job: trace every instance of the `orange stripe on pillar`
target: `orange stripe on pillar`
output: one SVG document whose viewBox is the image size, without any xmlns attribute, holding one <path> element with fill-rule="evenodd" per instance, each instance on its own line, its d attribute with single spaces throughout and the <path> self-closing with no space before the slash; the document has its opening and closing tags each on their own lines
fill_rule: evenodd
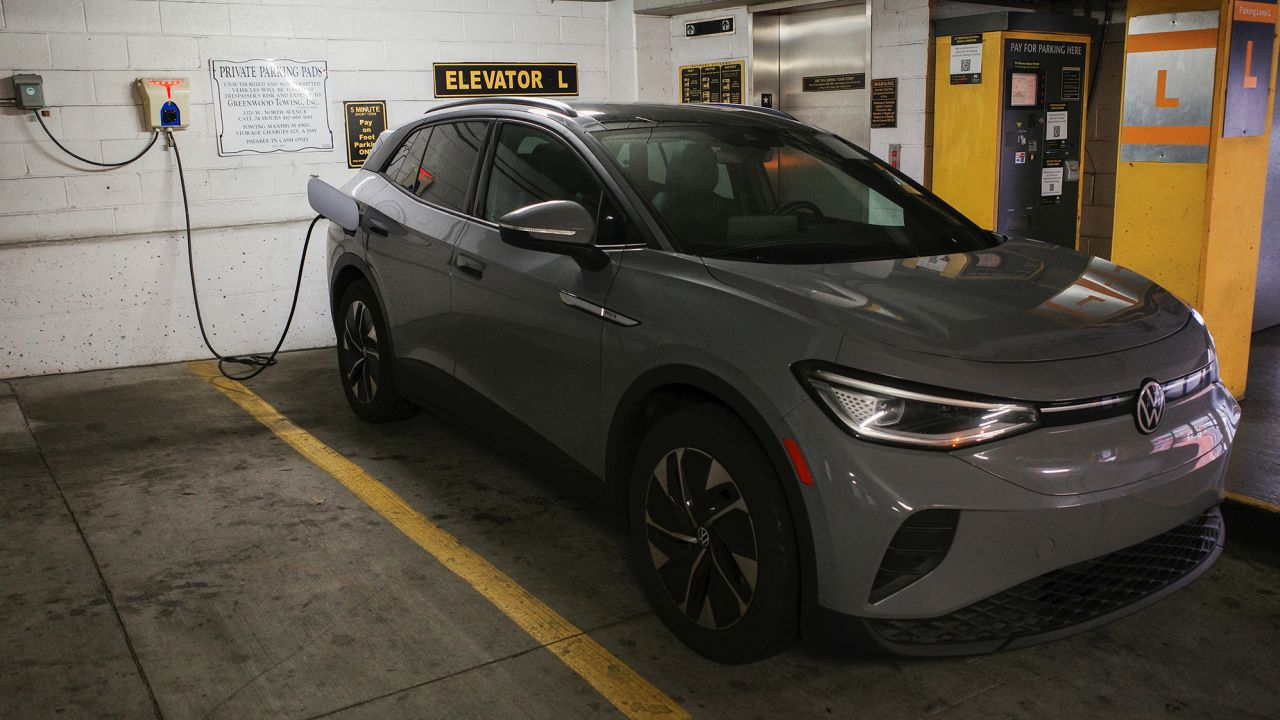
<svg viewBox="0 0 1280 720">
<path fill-rule="evenodd" d="M 1216 48 L 1218 43 L 1218 31 L 1215 27 L 1209 29 L 1153 33 L 1127 35 L 1125 50 L 1128 53 L 1166 51 Z"/>
<path fill-rule="evenodd" d="M 1208 145 L 1210 138 L 1210 126 L 1124 126 L 1121 130 L 1121 144 L 1158 145 Z"/>
</svg>

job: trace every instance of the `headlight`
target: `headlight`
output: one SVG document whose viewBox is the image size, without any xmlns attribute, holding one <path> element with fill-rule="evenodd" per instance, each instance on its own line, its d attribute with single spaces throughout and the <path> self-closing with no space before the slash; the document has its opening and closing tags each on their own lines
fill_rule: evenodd
<svg viewBox="0 0 1280 720">
<path fill-rule="evenodd" d="M 832 416 L 857 437 L 882 442 L 939 449 L 953 449 L 988 441 L 1037 428 L 1040 423 L 1037 409 L 1031 405 L 1011 401 L 949 397 L 895 387 L 885 383 L 863 380 L 826 370 L 809 369 L 797 373 Z"/>
</svg>

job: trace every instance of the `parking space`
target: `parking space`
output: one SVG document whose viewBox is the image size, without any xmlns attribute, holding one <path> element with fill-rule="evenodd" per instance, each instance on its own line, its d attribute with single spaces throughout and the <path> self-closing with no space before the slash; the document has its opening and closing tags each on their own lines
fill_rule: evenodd
<svg viewBox="0 0 1280 720">
<path fill-rule="evenodd" d="M 332 349 L 288 354 L 250 387 L 263 403 L 407 503 L 426 525 L 448 534 L 560 619 L 579 630 L 603 653 L 573 660 L 528 632 L 531 620 L 459 571 L 458 553 L 434 554 L 322 468 L 184 364 L 14 380 L 0 387 L 0 504 L 6 530 L 0 538 L 0 646 L 0 717 L 537 717 L 651 715 L 739 718 L 841 714 L 874 717 L 956 716 L 1268 717 L 1280 706 L 1274 675 L 1275 648 L 1280 646 L 1280 561 L 1273 552 L 1233 541 L 1216 567 L 1189 587 L 1129 618 L 1053 644 L 988 656 L 939 660 L 830 656 L 799 648 L 767 661 L 739 667 L 716 666 L 686 649 L 652 616 L 626 561 L 625 533 L 519 462 L 429 413 L 389 425 L 369 425 L 351 416 L 337 382 Z M 672 705 L 632 703 L 642 697 L 668 699 Z"/>
</svg>

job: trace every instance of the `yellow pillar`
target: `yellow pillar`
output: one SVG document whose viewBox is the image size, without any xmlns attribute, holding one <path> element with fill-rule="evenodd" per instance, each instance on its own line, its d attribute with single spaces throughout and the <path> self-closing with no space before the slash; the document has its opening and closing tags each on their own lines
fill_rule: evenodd
<svg viewBox="0 0 1280 720">
<path fill-rule="evenodd" d="M 1277 50 L 1274 32 L 1269 35 L 1272 51 L 1265 127 L 1259 136 L 1223 137 L 1233 17 L 1236 3 L 1231 0 L 1129 0 L 1126 46 L 1125 111 L 1121 121 L 1121 153 L 1118 161 L 1112 259 L 1147 275 L 1201 310 L 1217 342 L 1223 379 L 1235 396 L 1242 397 L 1245 390 L 1275 84 Z M 1211 91 L 1212 108 L 1200 119 L 1194 114 L 1197 88 L 1176 75 L 1195 63 L 1184 62 L 1198 52 L 1203 61 L 1214 48 L 1211 74 L 1207 67 L 1198 87 Z M 1188 13 L 1217 11 L 1216 31 L 1197 30 L 1205 16 Z M 1165 61 L 1181 52 L 1178 62 Z M 1150 16 L 1166 16 L 1155 23 Z"/>
</svg>

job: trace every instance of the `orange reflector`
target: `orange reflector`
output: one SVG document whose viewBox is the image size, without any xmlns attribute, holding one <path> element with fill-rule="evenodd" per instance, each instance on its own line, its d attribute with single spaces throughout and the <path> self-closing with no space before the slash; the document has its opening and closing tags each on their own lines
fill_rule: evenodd
<svg viewBox="0 0 1280 720">
<path fill-rule="evenodd" d="M 813 486 L 814 480 L 808 465 L 797 442 L 791 438 L 784 438 L 783 441 L 785 449 L 802 484 L 809 486 Z"/>
</svg>

